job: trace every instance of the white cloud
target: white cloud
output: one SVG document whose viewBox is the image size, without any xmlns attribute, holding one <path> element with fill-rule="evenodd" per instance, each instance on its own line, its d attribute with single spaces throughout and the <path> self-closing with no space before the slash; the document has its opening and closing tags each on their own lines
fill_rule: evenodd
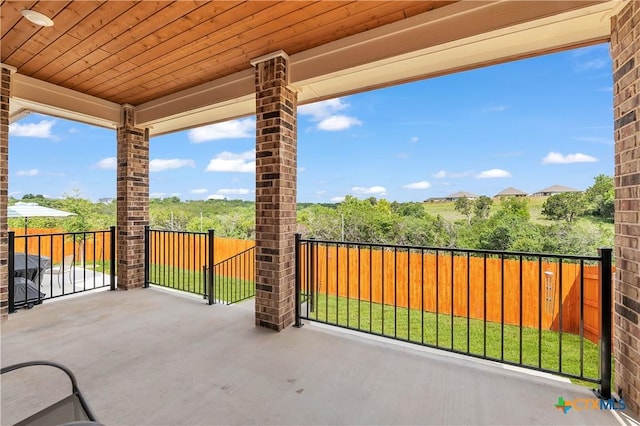
<svg viewBox="0 0 640 426">
<path fill-rule="evenodd" d="M 205 189 L 193 189 L 189 191 L 189 192 L 193 194 L 203 194 L 207 192 L 209 190 Z"/>
<path fill-rule="evenodd" d="M 582 137 L 574 137 L 575 140 L 593 143 L 598 143 L 610 145 L 614 143 L 612 139 L 613 138 L 605 137 L 580 136 Z"/>
<path fill-rule="evenodd" d="M 427 189 L 431 187 L 431 184 L 428 182 L 423 180 L 423 181 L 416 182 L 407 184 L 402 186 L 403 188 L 408 189 Z"/>
<path fill-rule="evenodd" d="M 104 169 L 115 170 L 117 167 L 117 158 L 115 157 L 107 157 L 97 162 L 94 166 L 95 167 L 100 169 Z"/>
<path fill-rule="evenodd" d="M 226 197 L 224 195 L 218 194 L 212 194 L 207 197 L 208 200 L 224 200 Z"/>
<path fill-rule="evenodd" d="M 334 114 L 338 111 L 348 108 L 349 104 L 342 101 L 341 97 L 340 98 L 332 99 L 318 102 L 298 107 L 297 111 L 299 115 L 311 115 L 313 120 L 320 121 Z"/>
<path fill-rule="evenodd" d="M 51 130 L 56 121 L 53 120 L 43 120 L 38 123 L 28 123 L 24 124 L 18 123 L 13 123 L 9 125 L 9 134 L 13 136 L 24 137 L 47 138 L 52 138 Z"/>
<path fill-rule="evenodd" d="M 495 157 L 503 157 L 501 158 L 509 157 L 513 157 L 522 156 L 524 153 L 521 151 L 511 151 L 509 152 L 503 152 L 495 154 Z"/>
<path fill-rule="evenodd" d="M 149 166 L 150 172 L 156 172 L 184 167 L 195 167 L 195 162 L 190 159 L 155 159 L 150 161 Z M 117 167 L 117 157 L 107 157 L 97 162 L 94 167 L 101 169 L 115 170 Z"/>
<path fill-rule="evenodd" d="M 189 140 L 193 143 L 200 143 L 215 140 L 228 139 L 249 138 L 255 136 L 255 118 L 247 118 L 245 119 L 234 120 L 210 125 L 190 130 L 188 133 Z"/>
<path fill-rule="evenodd" d="M 339 203 L 344 201 L 345 197 L 343 196 L 339 196 L 337 197 L 333 197 L 329 200 L 334 203 Z"/>
<path fill-rule="evenodd" d="M 300 106 L 298 109 L 298 114 L 303 115 L 310 115 L 312 121 L 318 122 L 317 127 L 319 130 L 330 131 L 338 131 L 347 129 L 353 126 L 363 124 L 360 120 L 355 117 L 336 113 L 349 107 L 349 103 L 343 102 L 340 98 L 336 98 L 307 105 Z"/>
<path fill-rule="evenodd" d="M 182 194 L 179 192 L 175 192 L 171 194 L 171 196 L 178 197 Z"/>
<path fill-rule="evenodd" d="M 306 168 L 304 167 L 299 167 L 298 170 L 298 172 L 302 173 L 306 171 Z"/>
<path fill-rule="evenodd" d="M 564 155 L 560 153 L 554 152 L 549 152 L 545 158 L 542 161 L 543 164 L 560 164 L 581 163 L 596 162 L 599 160 L 597 158 L 584 154 L 580 153 L 570 154 Z"/>
<path fill-rule="evenodd" d="M 581 72 L 585 71 L 598 70 L 608 66 L 610 61 L 606 58 L 602 57 L 600 58 L 595 58 L 588 60 L 584 61 L 580 61 L 575 64 L 575 70 Z"/>
<path fill-rule="evenodd" d="M 155 193 L 150 193 L 149 196 L 151 198 L 163 198 L 167 195 L 165 193 L 161 192 L 153 192 Z"/>
<path fill-rule="evenodd" d="M 157 172 L 185 167 L 195 167 L 195 162 L 190 159 L 154 159 L 149 162 L 149 168 L 150 172 Z"/>
<path fill-rule="evenodd" d="M 485 179 L 490 178 L 504 178 L 511 177 L 511 173 L 505 170 L 501 169 L 491 169 L 489 170 L 483 171 L 475 176 L 477 178 Z"/>
<path fill-rule="evenodd" d="M 16 175 L 21 176 L 35 176 L 39 174 L 39 170 L 37 169 L 30 169 L 28 170 L 20 170 L 16 172 Z"/>
<path fill-rule="evenodd" d="M 355 125 L 360 125 L 363 123 L 361 121 L 354 117 L 343 115 L 334 115 L 323 120 L 317 125 L 318 129 L 328 131 L 335 131 L 344 130 L 349 128 Z"/>
<path fill-rule="evenodd" d="M 411 137 L 410 141 L 414 143 L 419 141 L 419 138 L 415 136 L 413 137 Z"/>
<path fill-rule="evenodd" d="M 386 188 L 385 188 L 381 186 L 361 187 L 357 187 L 357 186 L 352 188 L 352 191 L 357 194 L 361 194 L 384 195 L 386 194 Z"/>
<path fill-rule="evenodd" d="M 249 189 L 243 188 L 223 188 L 216 191 L 217 194 L 226 195 L 244 195 L 249 193 Z"/>
<path fill-rule="evenodd" d="M 256 165 L 255 158 L 255 150 L 249 150 L 238 154 L 225 151 L 217 155 L 212 159 L 210 161 L 205 171 L 214 172 L 231 172 L 254 173 Z"/>
<path fill-rule="evenodd" d="M 483 109 L 482 111 L 485 112 L 502 112 L 509 108 L 505 105 L 495 105 Z"/>
<path fill-rule="evenodd" d="M 472 174 L 472 172 L 470 171 L 458 172 L 448 172 L 444 170 L 441 170 L 432 175 L 434 176 L 433 177 L 438 179 L 449 178 L 460 178 L 468 176 Z"/>
<path fill-rule="evenodd" d="M 327 191 L 325 190 L 320 190 L 316 192 L 316 195 L 320 196 L 326 194 Z"/>
</svg>

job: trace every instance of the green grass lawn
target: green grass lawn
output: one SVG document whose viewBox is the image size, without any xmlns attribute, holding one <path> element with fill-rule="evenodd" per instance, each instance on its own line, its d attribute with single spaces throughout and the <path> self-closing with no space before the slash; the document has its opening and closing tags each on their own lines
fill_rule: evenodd
<svg viewBox="0 0 640 426">
<path fill-rule="evenodd" d="M 385 305 L 321 294 L 315 296 L 315 312 L 307 312 L 306 306 L 302 314 L 310 319 L 416 343 L 496 360 L 533 367 L 558 374 L 596 380 L 598 376 L 598 365 L 599 355 L 598 346 L 586 339 L 582 339 L 582 372 L 581 367 L 581 340 L 579 336 L 562 333 L 562 346 L 560 350 L 560 334 L 553 331 L 527 328 L 473 319 Z M 203 295 L 204 276 L 203 272 L 152 264 L 150 268 L 150 279 L 153 284 Z M 232 277 L 216 276 L 215 299 L 231 303 L 255 296 L 255 285 L 253 281 L 237 279 Z M 572 377 L 573 381 L 593 387 L 593 383 L 579 381 Z"/>
<path fill-rule="evenodd" d="M 460 220 L 466 220 L 466 217 L 455 210 L 455 202 L 428 202 L 423 204 L 424 208 L 427 213 L 435 216 L 440 215 L 447 220 L 453 222 Z M 547 198 L 548 197 L 528 197 L 528 206 L 531 217 L 531 221 L 537 223 L 550 223 L 547 219 L 542 216 L 542 207 Z M 493 204 L 491 205 L 490 214 L 493 214 L 500 209 L 500 200 L 494 200 Z"/>
<path fill-rule="evenodd" d="M 580 370 L 580 336 L 562 333 L 562 349 L 560 353 L 560 334 L 552 331 L 523 328 L 478 320 L 431 313 L 356 300 L 320 294 L 316 296 L 315 311 L 307 314 L 310 319 L 436 347 L 543 369 L 547 371 L 593 379 L 598 377 L 599 347 L 586 339 L 583 340 L 583 371 Z M 306 308 L 302 315 L 307 315 Z"/>
<path fill-rule="evenodd" d="M 198 271 L 155 264 L 151 264 L 149 270 L 149 278 L 151 283 L 157 285 L 201 295 L 205 294 L 205 279 L 206 275 L 202 271 Z M 215 275 L 214 299 L 228 303 L 234 303 L 255 295 L 255 285 L 253 281 L 250 281 L 222 275 Z"/>
</svg>

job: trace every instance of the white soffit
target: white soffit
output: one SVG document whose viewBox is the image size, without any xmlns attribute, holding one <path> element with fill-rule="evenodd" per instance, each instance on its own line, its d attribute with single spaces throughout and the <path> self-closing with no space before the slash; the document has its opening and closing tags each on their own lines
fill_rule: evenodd
<svg viewBox="0 0 640 426">
<path fill-rule="evenodd" d="M 248 69 L 219 79 L 140 105 L 136 107 L 136 122 L 142 127 L 149 127 L 151 135 L 157 135 L 190 128 L 252 114 L 255 112 L 255 79 L 253 69 Z"/>
<path fill-rule="evenodd" d="M 121 106 L 118 104 L 39 80 L 13 72 L 11 84 L 10 122 L 14 122 L 24 116 L 27 111 L 40 113 L 108 128 L 114 128 L 120 123 Z"/>
<path fill-rule="evenodd" d="M 408 81 L 427 78 L 538 55 L 608 41 L 610 37 L 610 19 L 613 9 L 620 1 L 611 1 L 582 9 L 529 22 L 451 42 L 355 67 L 304 80 L 294 80 L 293 84 L 300 89 L 298 100 L 302 104 L 346 94 Z M 296 55 L 293 59 L 295 67 Z"/>
</svg>

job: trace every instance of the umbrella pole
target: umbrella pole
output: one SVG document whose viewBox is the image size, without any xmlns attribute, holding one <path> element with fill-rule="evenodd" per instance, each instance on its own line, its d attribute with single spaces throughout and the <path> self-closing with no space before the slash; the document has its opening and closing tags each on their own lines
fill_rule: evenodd
<svg viewBox="0 0 640 426">
<path fill-rule="evenodd" d="M 28 217 L 25 217 L 24 224 L 24 233 L 25 237 L 27 235 L 27 231 Z"/>
</svg>

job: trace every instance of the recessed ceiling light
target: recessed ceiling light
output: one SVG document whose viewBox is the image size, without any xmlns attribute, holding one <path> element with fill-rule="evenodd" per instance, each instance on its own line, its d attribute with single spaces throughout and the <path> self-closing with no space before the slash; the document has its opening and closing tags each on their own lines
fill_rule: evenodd
<svg viewBox="0 0 640 426">
<path fill-rule="evenodd" d="M 22 15 L 28 20 L 33 23 L 37 25 L 48 27 L 53 26 L 54 22 L 48 17 L 36 11 L 30 10 L 22 10 Z"/>
</svg>

